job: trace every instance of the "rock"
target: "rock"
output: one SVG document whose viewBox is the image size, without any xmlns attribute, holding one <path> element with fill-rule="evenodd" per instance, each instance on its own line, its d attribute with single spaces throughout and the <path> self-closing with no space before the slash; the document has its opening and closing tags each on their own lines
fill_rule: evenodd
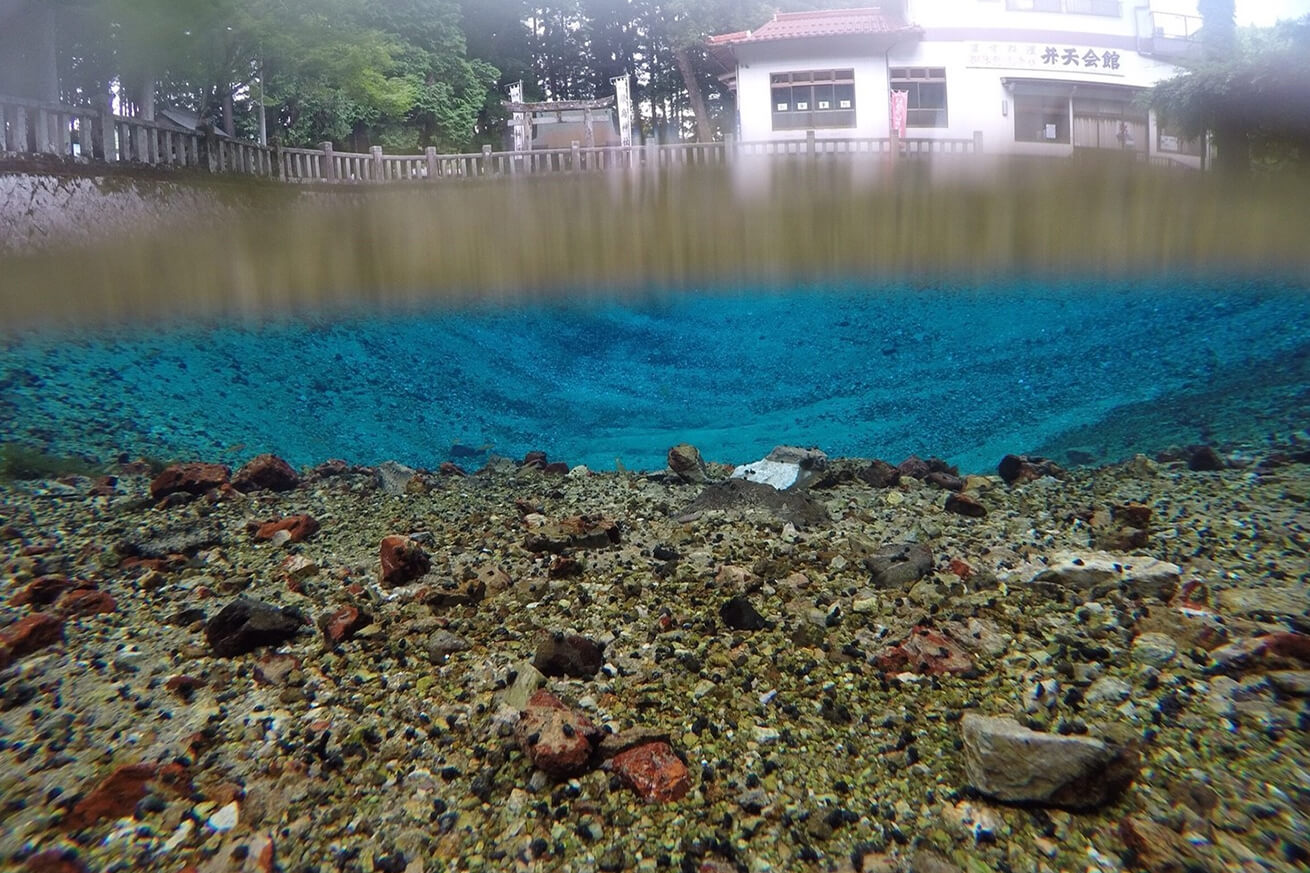
<svg viewBox="0 0 1310 873">
<path fill-rule="evenodd" d="M 126 556 L 134 556 L 149 559 L 162 559 L 177 555 L 192 555 L 199 551 L 223 543 L 223 532 L 220 527 L 210 524 L 188 526 L 161 532 L 153 532 L 144 538 L 122 542 L 116 548 L 119 554 Z"/>
<path fill-rule="evenodd" d="M 529 662 L 521 662 L 515 666 L 513 679 L 510 685 L 502 694 L 502 704 L 516 711 L 524 710 L 533 694 L 545 684 L 547 678 Z"/>
<path fill-rule="evenodd" d="M 652 743 L 662 743 L 669 744 L 672 740 L 667 732 L 648 727 L 634 726 L 617 733 L 606 733 L 601 739 L 597 746 L 597 751 L 603 759 L 608 760 L 627 750 Z"/>
<path fill-rule="evenodd" d="M 561 677 L 566 676 L 582 679 L 589 679 L 597 673 L 603 664 L 603 647 L 594 641 L 579 635 L 556 632 L 543 635 L 535 654 L 533 666 L 547 677 Z"/>
<path fill-rule="evenodd" d="M 68 847 L 43 851 L 29 856 L 23 865 L 22 870 L 26 873 L 87 873 L 88 868 L 75 849 Z"/>
<path fill-rule="evenodd" d="M 1141 816 L 1128 816 L 1119 821 L 1118 834 L 1132 854 L 1131 869 L 1148 871 L 1152 873 L 1206 873 L 1219 868 L 1210 861 L 1213 850 L 1194 845 L 1183 836 L 1175 831 Z"/>
<path fill-rule="evenodd" d="M 300 484 L 300 478 L 296 471 L 284 460 L 274 454 L 262 454 L 252 459 L 237 471 L 232 480 L 233 487 L 240 491 L 247 492 L 261 489 L 278 492 L 292 490 Z"/>
<path fill-rule="evenodd" d="M 703 458 L 695 447 L 689 444 L 683 443 L 669 449 L 667 455 L 667 463 L 669 470 L 683 482 L 703 483 L 708 481 L 708 476 Z"/>
<path fill-rule="evenodd" d="M 404 495 L 410 482 L 417 474 L 417 470 L 394 461 L 386 461 L 376 467 L 375 474 L 375 480 L 378 488 L 387 494 L 395 496 Z"/>
<path fill-rule="evenodd" d="M 434 585 L 426 587 L 416 594 L 416 600 L 437 611 L 454 607 L 475 605 L 481 602 L 486 594 L 486 584 L 480 576 L 471 572 L 469 576 L 460 580 L 444 579 Z"/>
<path fill-rule="evenodd" d="M 1152 511 L 1149 506 L 1139 503 L 1128 503 L 1126 504 L 1116 504 L 1111 507 L 1111 515 L 1112 519 L 1134 528 L 1148 530 Z"/>
<path fill-rule="evenodd" d="M 897 485 L 902 477 L 898 468 L 883 460 L 875 459 L 868 466 L 863 468 L 856 473 L 857 478 L 876 488 L 888 488 Z"/>
<path fill-rule="evenodd" d="M 219 657 L 233 657 L 250 652 L 261 646 L 276 646 L 292 638 L 307 621 L 298 610 L 288 607 L 279 608 L 275 605 L 245 597 L 239 597 L 226 606 L 206 623 L 206 638 L 214 654 Z"/>
<path fill-rule="evenodd" d="M 1102 552 L 1090 552 L 1081 554 L 1065 553 L 1054 556 L 1048 567 L 1032 577 L 1030 582 L 1052 582 L 1098 596 L 1122 587 L 1130 597 L 1150 597 L 1167 602 L 1177 590 L 1182 571 L 1178 565 L 1143 556 L 1119 556 Z"/>
<path fill-rule="evenodd" d="M 717 588 L 734 590 L 744 592 L 758 589 L 762 580 L 747 568 L 733 565 L 724 565 L 719 568 L 714 578 L 714 583 Z"/>
<path fill-rule="evenodd" d="M 65 593 L 57 603 L 55 609 L 58 614 L 65 617 L 83 617 L 95 614 L 109 614 L 117 611 L 117 602 L 111 595 L 104 591 L 92 588 L 80 588 Z"/>
<path fill-rule="evenodd" d="M 1189 471 L 1208 472 L 1221 471 L 1227 467 L 1226 463 L 1213 447 L 1201 445 L 1188 446 L 1184 451 L 1184 455 Z"/>
<path fill-rule="evenodd" d="M 529 532 L 525 541 L 525 547 L 528 551 L 558 554 L 569 548 L 580 549 L 594 549 L 605 548 L 620 542 L 621 534 L 617 523 L 609 519 L 585 515 L 553 520 L 549 520 Z"/>
<path fill-rule="evenodd" d="M 1310 610 L 1310 586 L 1296 586 L 1249 588 L 1230 588 L 1217 592 L 1217 606 L 1222 612 L 1254 618 L 1275 620 L 1306 615 Z"/>
<path fill-rule="evenodd" d="M 543 689 L 532 694 L 515 729 L 515 738 L 533 766 L 555 778 L 567 778 L 585 770 L 591 758 L 594 742 L 598 741 L 601 733 L 585 716 L 570 709 L 556 697 Z"/>
<path fill-rule="evenodd" d="M 219 808 L 207 818 L 205 823 L 206 827 L 212 831 L 222 833 L 232 830 L 237 826 L 239 819 L 239 807 L 237 801 L 232 801 Z"/>
<path fill-rule="evenodd" d="M 1010 454 L 1004 457 L 998 465 L 998 474 L 1006 484 L 1011 485 L 1035 481 L 1045 476 L 1060 478 L 1064 475 L 1064 471 L 1052 461 L 1043 457 Z"/>
<path fill-rule="evenodd" d="M 53 615 L 37 611 L 0 630 L 0 669 L 15 660 L 60 642 L 64 640 L 63 620 Z"/>
<path fill-rule="evenodd" d="M 778 446 L 773 449 L 770 454 L 760 461 L 736 467 L 730 477 L 770 486 L 777 490 L 803 488 L 826 469 L 828 462 L 827 456 L 822 451 L 791 446 Z"/>
<path fill-rule="evenodd" d="M 1178 653 L 1177 642 L 1166 634 L 1155 632 L 1141 633 L 1134 641 L 1132 648 L 1132 657 L 1134 661 L 1160 668 L 1164 667 L 1174 660 Z"/>
<path fill-rule="evenodd" d="M 1270 685 L 1278 691 L 1289 696 L 1302 697 L 1310 697 L 1310 670 L 1281 670 L 1270 672 L 1265 676 Z"/>
<path fill-rule="evenodd" d="M 424 648 L 430 659 L 435 663 L 443 663 L 448 655 L 469 650 L 472 646 L 467 640 L 444 629 L 433 632 L 424 643 Z"/>
<path fill-rule="evenodd" d="M 908 671 L 926 675 L 965 674 L 973 672 L 975 668 L 972 659 L 959 643 L 939 631 L 925 627 L 915 627 L 904 641 L 882 652 L 874 658 L 874 663 L 885 672 L 894 674 Z"/>
<path fill-rule="evenodd" d="M 930 472 L 924 477 L 924 481 L 927 483 L 948 491 L 960 491 L 964 489 L 965 483 L 964 479 L 958 476 L 943 472 Z"/>
<path fill-rule="evenodd" d="M 1088 704 L 1107 703 L 1116 704 L 1129 698 L 1132 693 L 1132 687 L 1128 683 L 1112 677 L 1104 676 L 1094 681 L 1084 693 L 1084 698 Z"/>
<path fill-rule="evenodd" d="M 61 575 L 45 575 L 36 578 L 10 597 L 9 602 L 11 606 L 29 605 L 41 609 L 54 603 L 62 594 L 84 585 Z"/>
<path fill-rule="evenodd" d="M 380 568 L 379 573 L 379 580 L 383 585 L 394 586 L 406 584 L 424 576 L 431 569 L 431 560 L 420 544 L 406 536 L 388 535 L 381 540 L 379 551 Z"/>
<path fill-rule="evenodd" d="M 609 768 L 640 796 L 648 802 L 661 803 L 676 801 L 682 799 L 690 789 L 691 783 L 687 767 L 677 756 L 667 742 L 652 742 L 626 750 L 615 755 L 609 763 Z"/>
<path fill-rule="evenodd" d="M 319 523 L 312 516 L 305 514 L 299 514 L 268 521 L 258 526 L 254 534 L 256 539 L 265 541 L 272 540 L 279 531 L 286 531 L 289 535 L 288 542 L 301 542 L 309 538 L 320 529 Z"/>
<path fill-rule="evenodd" d="M 1279 632 L 1256 637 L 1243 639 L 1211 651 L 1211 663 L 1207 668 L 1207 673 L 1235 675 L 1256 670 L 1302 669 L 1310 666 L 1310 635 L 1291 632 Z"/>
<path fill-rule="evenodd" d="M 147 794 L 147 785 L 157 774 L 157 768 L 150 764 L 131 764 L 118 767 L 75 803 L 63 820 L 63 827 L 68 830 L 79 830 L 106 818 L 122 818 L 132 814 L 137 804 Z"/>
<path fill-rule="evenodd" d="M 230 469 L 224 465 L 198 462 L 171 465 L 158 474 L 151 483 L 150 488 L 151 497 L 156 500 L 178 492 L 199 495 L 228 483 L 230 475 Z"/>
<path fill-rule="evenodd" d="M 768 625 L 765 619 L 745 597 L 737 596 L 727 601 L 720 607 L 719 614 L 722 621 L 730 628 L 737 630 L 758 630 L 765 629 Z"/>
<path fill-rule="evenodd" d="M 863 564 L 871 574 L 871 584 L 877 588 L 905 588 L 922 578 L 933 569 L 933 555 L 927 546 L 919 543 L 904 543 L 885 546 L 863 559 Z"/>
<path fill-rule="evenodd" d="M 1115 748 L 1095 738 L 1042 733 L 1031 730 L 1008 718 L 988 717 L 969 712 L 962 721 L 966 775 L 970 784 L 982 793 L 1000 801 L 1045 804 L 1076 809 L 1092 809 L 1113 801 L 1132 781 L 1139 766 L 1134 750 Z"/>
<path fill-rule="evenodd" d="M 972 518 L 984 518 L 987 514 L 987 508 L 974 498 L 966 494 L 960 493 L 952 493 L 945 502 L 945 511 Z"/>
<path fill-rule="evenodd" d="M 335 611 L 321 615 L 317 623 L 320 630 L 329 645 L 335 645 L 351 638 L 361 629 L 371 623 L 372 619 L 370 615 L 354 606 L 346 605 Z"/>
<path fill-rule="evenodd" d="M 772 486 L 737 478 L 710 485 L 680 513 L 679 519 L 689 520 L 706 511 L 736 512 L 747 516 L 764 515 L 784 523 L 791 523 L 800 529 L 828 522 L 830 518 L 825 506 L 807 494 L 795 489 L 780 491 Z"/>
</svg>

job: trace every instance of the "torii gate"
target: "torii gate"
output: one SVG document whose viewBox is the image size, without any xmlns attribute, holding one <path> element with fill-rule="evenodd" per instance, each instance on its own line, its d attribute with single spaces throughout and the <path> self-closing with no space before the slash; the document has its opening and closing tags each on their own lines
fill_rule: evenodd
<svg viewBox="0 0 1310 873">
<path fill-rule="evenodd" d="M 523 150 L 530 151 L 532 147 L 532 121 L 537 114 L 560 113 L 567 111 L 582 111 L 584 118 L 584 148 L 595 148 L 594 119 L 593 110 L 608 108 L 614 105 L 616 98 L 612 97 L 590 100 L 529 102 L 511 100 L 503 102 L 504 107 L 516 116 L 516 124 L 522 131 Z"/>
</svg>

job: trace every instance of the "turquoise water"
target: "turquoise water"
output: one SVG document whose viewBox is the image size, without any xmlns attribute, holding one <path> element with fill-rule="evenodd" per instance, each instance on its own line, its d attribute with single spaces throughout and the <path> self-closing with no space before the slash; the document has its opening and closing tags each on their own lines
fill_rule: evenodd
<svg viewBox="0 0 1310 873">
<path fill-rule="evenodd" d="M 10 339 L 0 356 L 0 441 L 17 441 L 57 453 L 109 459 L 120 453 L 233 462 L 270 450 L 301 466 L 336 457 L 362 464 L 391 459 L 432 469 L 462 445 L 513 457 L 539 448 L 555 459 L 599 469 L 660 469 L 668 446 L 689 440 L 709 459 L 745 463 L 781 443 L 816 445 L 831 454 L 900 460 L 911 453 L 942 456 L 970 471 L 991 470 L 1006 452 L 1045 451 L 1064 461 L 1102 462 L 1175 444 L 1241 442 L 1285 435 L 1310 423 L 1310 295 L 1288 285 L 1215 283 L 1044 286 L 1030 283 L 967 289 L 856 287 L 792 290 L 786 293 L 661 295 L 636 301 L 291 321 L 254 328 L 148 328 Z M 455 460 L 475 468 L 481 459 L 456 452 Z"/>
</svg>

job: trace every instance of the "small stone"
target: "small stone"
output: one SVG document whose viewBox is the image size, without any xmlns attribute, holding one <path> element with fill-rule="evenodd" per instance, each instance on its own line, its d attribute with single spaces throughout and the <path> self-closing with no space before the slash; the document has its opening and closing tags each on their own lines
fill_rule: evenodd
<svg viewBox="0 0 1310 873">
<path fill-rule="evenodd" d="M 354 606 L 346 605 L 331 613 L 324 613 L 318 620 L 318 626 L 328 644 L 335 645 L 351 638 L 362 628 L 370 624 L 372 620 L 370 615 Z"/>
<path fill-rule="evenodd" d="M 1208 472 L 1220 471 L 1226 468 L 1227 464 L 1214 448 L 1209 446 L 1198 445 L 1186 447 L 1185 458 L 1189 471 Z"/>
<path fill-rule="evenodd" d="M 937 630 L 924 627 L 915 627 L 904 641 L 886 650 L 874 658 L 875 664 L 885 672 L 894 674 L 910 671 L 923 675 L 964 674 L 974 671 L 974 662 L 965 650 L 954 640 Z"/>
<path fill-rule="evenodd" d="M 928 547 L 919 543 L 905 543 L 882 547 L 875 553 L 864 558 L 862 563 L 871 573 L 871 584 L 876 588 L 903 588 L 911 585 L 924 577 L 933 568 L 933 556 Z"/>
<path fill-rule="evenodd" d="M 414 479 L 417 474 L 417 470 L 394 461 L 386 461 L 376 467 L 375 474 L 375 480 L 380 490 L 389 495 L 397 496 L 405 494 L 410 481 Z"/>
<path fill-rule="evenodd" d="M 561 677 L 566 676 L 582 679 L 589 679 L 597 673 L 603 664 L 603 647 L 594 641 L 579 635 L 557 632 L 543 636 L 538 646 L 532 665 L 546 677 Z"/>
<path fill-rule="evenodd" d="M 555 778 L 564 778 L 575 775 L 585 769 L 592 755 L 594 741 L 599 741 L 600 731 L 582 714 L 572 710 L 556 697 L 545 690 L 537 690 L 530 698 L 515 729 L 515 735 L 525 754 L 536 768 Z"/>
<path fill-rule="evenodd" d="M 667 742 L 653 742 L 626 750 L 614 756 L 609 765 L 638 795 L 649 802 L 662 803 L 675 801 L 684 797 L 690 789 L 690 777 L 686 766 L 677 756 Z"/>
<path fill-rule="evenodd" d="M 617 523 L 605 518 L 580 515 L 553 521 L 549 520 L 529 533 L 525 541 L 525 548 L 531 552 L 546 552 L 558 554 L 568 549 L 596 549 L 605 548 L 620 542 L 621 534 Z"/>
<path fill-rule="evenodd" d="M 1007 485 L 1012 485 L 1035 481 L 1045 476 L 1060 477 L 1064 475 L 1064 471 L 1057 465 L 1048 459 L 1035 456 L 1017 455 L 1006 455 L 998 465 L 998 474 Z"/>
<path fill-rule="evenodd" d="M 255 533 L 255 538 L 259 540 L 272 540 L 278 533 L 286 533 L 288 542 L 301 542 L 309 538 L 320 529 L 319 523 L 312 516 L 305 514 L 299 514 L 269 521 L 258 526 Z"/>
<path fill-rule="evenodd" d="M 533 694 L 545 684 L 547 678 L 529 662 L 521 662 L 515 666 L 515 676 L 513 682 L 503 693 L 501 701 L 503 705 L 517 711 L 525 709 Z"/>
<path fill-rule="evenodd" d="M 719 612 L 720 617 L 728 627 L 737 630 L 759 630 L 767 628 L 767 622 L 763 617 L 745 597 L 738 596 L 730 599 L 721 606 Z"/>
<path fill-rule="evenodd" d="M 1113 800 L 1135 777 L 1139 761 L 1133 751 L 1111 747 L 1099 739 L 1035 732 L 1008 718 L 986 717 L 969 712 L 962 720 L 966 774 L 970 784 L 984 794 L 1001 801 L 1043 803 L 1075 809 L 1095 808 Z"/>
<path fill-rule="evenodd" d="M 404 585 L 424 576 L 431 569 L 431 560 L 420 544 L 408 537 L 397 535 L 389 535 L 381 540 L 379 551 L 380 568 L 379 579 L 382 584 L 392 586 Z"/>
<path fill-rule="evenodd" d="M 63 820 L 63 827 L 68 830 L 76 830 L 86 827 L 106 818 L 119 818 L 131 815 L 137 805 L 147 793 L 147 784 L 156 777 L 157 769 L 153 764 L 132 764 L 118 767 L 75 803 Z"/>
<path fill-rule="evenodd" d="M 1118 703 L 1129 698 L 1132 693 L 1132 688 L 1128 683 L 1113 677 L 1105 676 L 1097 679 L 1089 686 L 1084 694 L 1085 699 L 1089 704 L 1104 703 Z"/>
<path fill-rule="evenodd" d="M 214 654 L 219 657 L 234 657 L 251 651 L 261 646 L 276 646 L 292 638 L 306 621 L 299 611 L 289 607 L 280 608 L 275 605 L 245 597 L 238 597 L 206 623 L 206 638 Z"/>
<path fill-rule="evenodd" d="M 220 464 L 198 463 L 185 463 L 168 466 L 151 482 L 150 491 L 152 499 L 158 500 L 174 493 L 184 493 L 199 495 L 228 483 L 231 469 Z"/>
<path fill-rule="evenodd" d="M 111 595 L 106 592 L 91 588 L 81 588 L 65 593 L 58 601 L 55 608 L 60 615 L 67 617 L 82 617 L 98 614 L 108 614 L 117 611 L 117 602 Z"/>
<path fill-rule="evenodd" d="M 1148 632 L 1140 635 L 1133 641 L 1132 656 L 1135 661 L 1156 667 L 1161 668 L 1173 661 L 1178 652 L 1177 642 L 1165 634 L 1156 632 Z"/>
<path fill-rule="evenodd" d="M 273 454 L 263 454 L 254 458 L 238 470 L 232 480 L 233 487 L 240 491 L 247 492 L 261 489 L 278 492 L 294 489 L 300 484 L 300 477 L 286 461 Z"/>
<path fill-rule="evenodd" d="M 443 629 L 433 632 L 425 642 L 425 650 L 431 660 L 435 663 L 443 663 L 448 655 L 468 650 L 472 647 L 468 641 L 457 635 Z"/>
<path fill-rule="evenodd" d="M 237 826 L 239 818 L 239 807 L 237 802 L 233 801 L 221 807 L 206 819 L 206 827 L 213 831 L 221 833 L 232 830 Z"/>
<path fill-rule="evenodd" d="M 1216 868 L 1209 862 L 1209 853 L 1201 847 L 1193 845 L 1179 833 L 1141 816 L 1127 816 L 1120 821 L 1118 831 L 1121 838 L 1134 855 L 1134 868 L 1159 873 L 1208 873 Z"/>
</svg>

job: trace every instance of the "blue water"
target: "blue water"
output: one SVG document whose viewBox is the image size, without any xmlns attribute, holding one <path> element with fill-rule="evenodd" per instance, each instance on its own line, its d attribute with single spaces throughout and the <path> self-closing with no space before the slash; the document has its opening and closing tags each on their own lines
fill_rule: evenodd
<svg viewBox="0 0 1310 873">
<path fill-rule="evenodd" d="M 438 312 L 381 318 L 308 319 L 253 328 L 121 329 L 111 333 L 37 336 L 10 342 L 0 355 L 0 441 L 18 441 L 58 453 L 110 458 L 121 452 L 163 458 L 201 458 L 235 463 L 269 450 L 300 466 L 336 457 L 363 464 L 392 459 L 431 469 L 447 458 L 453 445 L 484 447 L 512 458 L 539 448 L 554 458 L 599 469 L 660 469 L 670 444 L 692 441 L 708 459 L 745 463 L 781 443 L 817 445 L 831 454 L 900 460 L 911 453 L 944 456 L 967 470 L 991 470 L 1006 452 L 1031 451 L 1072 439 L 1100 462 L 1172 441 L 1214 441 L 1307 427 L 1310 295 L 1284 285 L 1107 284 L 1055 287 L 1028 283 L 969 289 L 876 288 L 804 289 L 786 293 L 666 295 L 637 301 Z"/>
</svg>

